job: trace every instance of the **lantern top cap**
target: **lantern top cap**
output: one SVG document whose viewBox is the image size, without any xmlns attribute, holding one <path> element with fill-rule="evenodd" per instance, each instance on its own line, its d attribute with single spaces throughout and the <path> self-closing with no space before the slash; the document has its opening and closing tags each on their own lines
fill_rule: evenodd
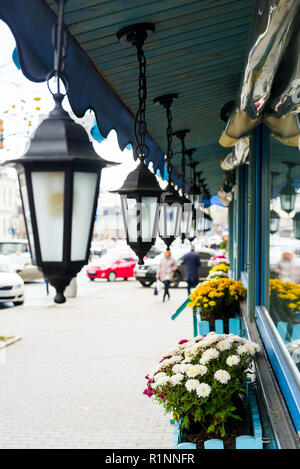
<svg viewBox="0 0 300 469">
<path fill-rule="evenodd" d="M 123 28 L 119 31 L 118 31 L 116 35 L 118 40 L 122 43 L 129 43 L 135 46 L 142 46 L 147 39 L 153 35 L 155 31 L 155 27 L 153 23 L 137 23 L 139 24 L 134 24 Z"/>
<path fill-rule="evenodd" d="M 133 171 L 129 173 L 124 182 L 122 187 L 120 189 L 110 192 L 114 193 L 118 193 L 121 195 L 129 195 L 132 193 L 139 193 L 143 195 L 151 196 L 156 197 L 160 196 L 163 191 L 160 187 L 158 182 L 154 173 L 152 173 L 146 165 L 142 159 L 138 165 Z"/>
<path fill-rule="evenodd" d="M 174 203 L 178 203 L 181 204 L 182 202 L 181 198 L 179 194 L 176 190 L 174 186 L 170 183 L 169 182 L 167 186 L 164 190 L 161 196 L 161 201 L 162 203 L 166 203 L 170 205 Z"/>
</svg>

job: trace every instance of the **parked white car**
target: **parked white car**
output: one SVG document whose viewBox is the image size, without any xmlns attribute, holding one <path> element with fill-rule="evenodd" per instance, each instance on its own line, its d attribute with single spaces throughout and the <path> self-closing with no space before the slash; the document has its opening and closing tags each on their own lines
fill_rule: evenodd
<svg viewBox="0 0 300 469">
<path fill-rule="evenodd" d="M 0 256 L 0 303 L 12 302 L 16 305 L 20 305 L 24 303 L 24 283 L 22 279 L 13 269 L 10 263 L 8 263 L 4 256 Z"/>
<path fill-rule="evenodd" d="M 30 282 L 35 280 L 39 280 L 44 278 L 42 271 L 36 266 L 31 264 L 31 254 L 30 256 L 28 241 L 25 239 L 14 239 L 16 240 L 0 241 L 0 255 L 5 257 L 12 266 L 14 270 L 20 275 L 24 282 Z"/>
</svg>

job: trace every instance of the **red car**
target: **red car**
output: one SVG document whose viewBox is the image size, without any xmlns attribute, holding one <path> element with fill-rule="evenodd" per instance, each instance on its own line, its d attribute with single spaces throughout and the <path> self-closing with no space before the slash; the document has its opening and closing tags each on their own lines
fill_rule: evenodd
<svg viewBox="0 0 300 469">
<path fill-rule="evenodd" d="M 121 255 L 113 257 L 109 256 L 104 256 L 99 260 L 99 264 L 90 264 L 87 268 L 87 275 L 92 281 L 96 278 L 102 279 L 106 279 L 109 281 L 114 281 L 118 278 L 122 278 L 126 279 L 134 276 L 134 268 L 136 264 L 137 260 L 130 255 Z"/>
</svg>

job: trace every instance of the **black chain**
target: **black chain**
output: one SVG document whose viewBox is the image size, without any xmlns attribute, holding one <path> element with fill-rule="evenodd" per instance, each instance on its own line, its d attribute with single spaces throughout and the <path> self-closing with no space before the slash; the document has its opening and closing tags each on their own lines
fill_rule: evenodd
<svg viewBox="0 0 300 469">
<path fill-rule="evenodd" d="M 66 64 L 67 35 L 67 31 L 64 25 L 64 6 L 67 0 L 60 0 L 59 5 L 58 14 L 56 23 L 52 26 L 52 44 L 54 51 L 54 66 L 53 71 L 49 73 L 47 77 L 48 87 L 50 92 L 49 81 L 54 75 L 57 79 L 57 93 L 60 94 L 60 79 L 64 76 L 65 80 L 67 79 L 63 74 Z"/>
<path fill-rule="evenodd" d="M 141 45 L 137 43 L 137 55 L 139 66 L 139 88 L 138 93 L 139 107 L 136 116 L 134 124 L 134 130 L 136 142 L 136 148 L 135 150 L 136 156 L 143 160 L 147 157 L 149 153 L 149 149 L 145 142 L 147 132 L 146 117 L 146 106 L 147 94 L 146 71 L 146 59 Z"/>
<path fill-rule="evenodd" d="M 186 158 L 185 159 L 186 150 L 184 141 L 184 137 L 181 138 L 182 150 L 182 192 L 184 195 L 185 191 L 185 183 L 186 179 L 185 176 Z"/>
<path fill-rule="evenodd" d="M 171 102 L 169 102 L 165 104 L 166 113 L 167 115 L 167 161 L 168 181 L 170 184 L 171 180 L 171 174 L 173 169 L 172 162 L 173 153 L 172 144 L 172 138 L 173 134 L 172 127 L 172 114 L 170 109 L 171 107 Z"/>
</svg>

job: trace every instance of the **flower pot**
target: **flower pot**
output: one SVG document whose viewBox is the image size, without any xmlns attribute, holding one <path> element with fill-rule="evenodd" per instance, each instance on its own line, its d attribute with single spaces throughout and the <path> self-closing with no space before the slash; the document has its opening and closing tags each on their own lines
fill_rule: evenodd
<svg viewBox="0 0 300 469">
<path fill-rule="evenodd" d="M 228 423 L 226 435 L 223 439 L 218 438 L 208 434 L 196 424 L 187 431 L 183 432 L 180 431 L 178 423 L 174 423 L 173 443 L 172 448 L 175 449 L 263 449 L 262 436 L 262 429 L 255 392 L 251 384 L 247 382 L 247 391 L 246 395 L 240 395 L 239 400 L 236 404 L 243 421 L 235 420 Z"/>
<path fill-rule="evenodd" d="M 252 393 L 246 389 L 249 378 L 249 368 L 252 364 L 256 353 L 260 350 L 259 345 L 240 335 L 211 332 L 206 335 L 202 333 L 190 339 L 183 339 L 173 348 L 167 351 L 155 367 L 145 377 L 147 381 L 147 386 L 143 394 L 154 399 L 168 413 L 172 413 L 174 420 L 180 422 L 180 430 L 191 429 L 194 422 L 201 422 L 202 427 L 206 425 L 209 431 L 207 436 L 212 436 L 212 430 L 222 436 L 226 434 L 227 424 L 234 420 L 237 414 L 235 403 L 242 389 L 247 395 L 247 403 Z M 179 430 L 179 426 L 175 425 L 176 432 L 175 436 L 174 447 L 180 444 L 190 444 L 196 446 L 192 441 L 184 442 L 183 438 L 189 439 L 187 435 L 183 436 Z M 251 436 L 251 445 L 257 447 L 261 442 L 256 435 L 250 435 L 249 425 L 239 430 L 242 436 Z M 246 422 L 252 420 L 248 416 L 247 404 L 244 408 L 243 421 Z M 210 438 L 214 443 L 217 439 L 219 445 L 224 443 L 216 438 Z M 231 322 L 240 320 L 237 318 L 231 318 Z M 204 447 L 211 444 L 205 441 Z M 237 445 L 241 444 L 238 438 Z"/>
<path fill-rule="evenodd" d="M 218 334 L 229 333 L 240 336 L 243 335 L 242 332 L 243 331 L 242 322 L 238 316 L 239 315 L 235 315 L 235 317 L 229 318 L 225 321 L 221 319 L 211 320 L 212 321 L 202 320 L 198 321 L 198 330 L 200 335 L 207 335 L 209 332 L 214 331 Z"/>
</svg>

